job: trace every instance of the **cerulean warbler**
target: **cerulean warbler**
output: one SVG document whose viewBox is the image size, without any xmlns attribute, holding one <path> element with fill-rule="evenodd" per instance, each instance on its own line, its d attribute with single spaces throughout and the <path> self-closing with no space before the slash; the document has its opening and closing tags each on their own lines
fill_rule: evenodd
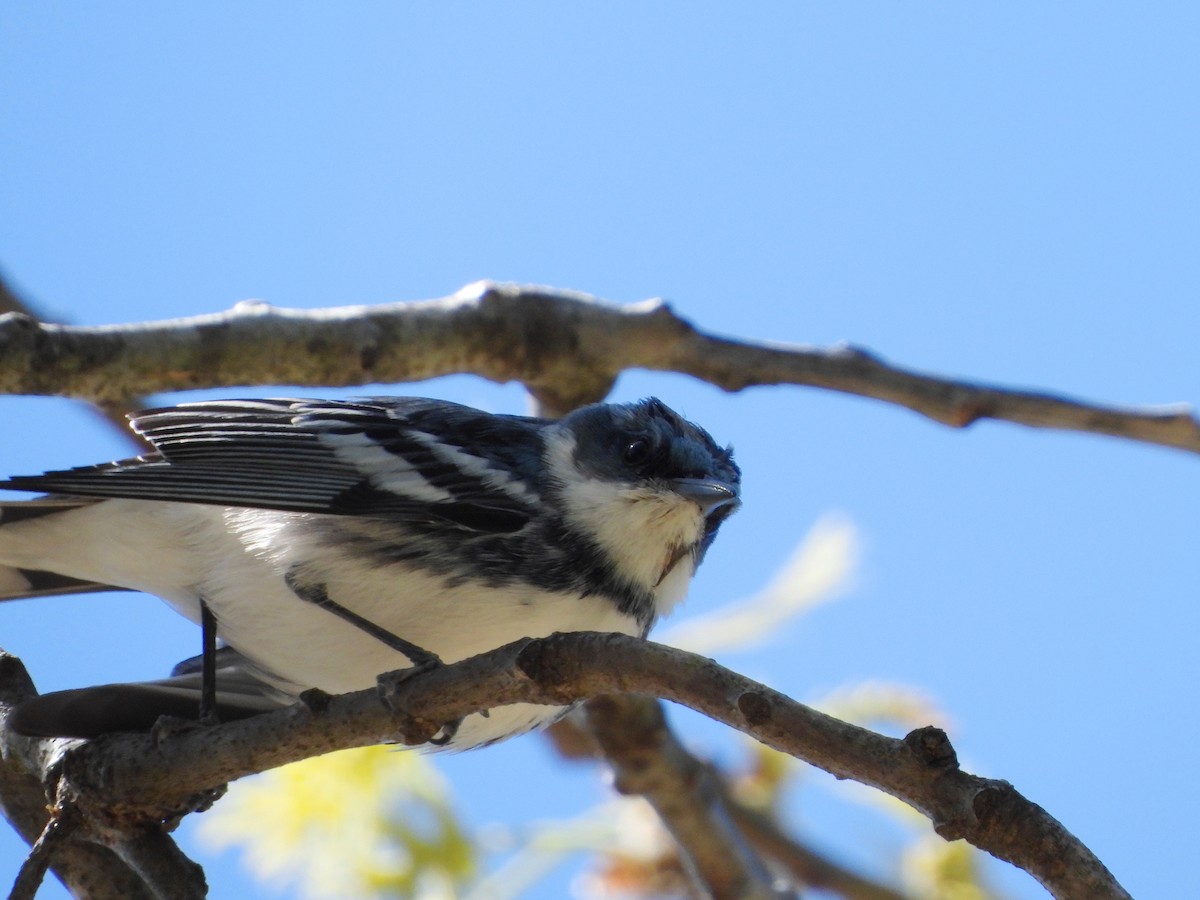
<svg viewBox="0 0 1200 900">
<path fill-rule="evenodd" d="M 556 420 L 497 415 L 434 399 L 380 398 L 351 401 L 251 400 L 193 403 L 135 414 L 131 423 L 157 451 L 134 459 L 0 482 L 1 488 L 50 494 L 35 500 L 0 502 L 0 599 L 117 588 L 153 593 L 197 623 L 206 607 L 225 646 L 216 654 L 216 705 L 220 718 L 238 718 L 287 705 L 308 688 L 340 693 L 371 687 L 379 674 L 418 664 L 457 661 L 519 639 L 566 631 L 602 631 L 641 635 L 680 601 L 720 524 L 739 503 L 740 472 L 727 449 L 654 398 L 628 405 L 593 405 Z M 195 717 L 201 694 L 200 666 L 188 660 L 167 680 L 50 693 L 19 708 L 9 723 L 23 733 L 87 737 L 110 731 L 147 729 L 163 714 Z M 455 747 L 475 746 L 529 729 L 558 715 L 558 708 L 517 705 L 466 718 L 452 740 Z"/>
</svg>

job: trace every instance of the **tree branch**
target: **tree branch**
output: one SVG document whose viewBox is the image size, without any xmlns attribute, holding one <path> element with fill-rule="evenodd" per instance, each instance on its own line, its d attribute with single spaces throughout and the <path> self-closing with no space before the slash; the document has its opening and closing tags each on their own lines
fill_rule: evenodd
<svg viewBox="0 0 1200 900">
<path fill-rule="evenodd" d="M 859 349 L 788 347 L 730 340 L 701 332 L 658 300 L 621 307 L 569 292 L 481 283 L 440 301 L 304 311 L 244 302 L 228 313 L 128 326 L 79 327 L 41 323 L 25 311 L 0 316 L 0 393 L 66 394 L 92 400 L 111 414 L 140 392 L 264 383 L 340 385 L 417 380 L 468 371 L 498 381 L 521 380 L 550 415 L 603 398 L 620 372 L 633 367 L 687 373 L 731 392 L 762 384 L 810 385 L 885 400 L 957 428 L 987 417 L 1034 426 L 1092 432 L 1200 452 L 1200 423 L 1184 408 L 1118 409 L 1065 398 L 927 376 L 892 366 Z M 922 728 L 900 742 L 839 722 L 693 655 L 617 636 L 569 635 L 517 644 L 414 679 L 386 682 L 393 713 L 384 711 L 371 691 L 236 723 L 158 739 L 124 734 L 79 746 L 66 755 L 62 769 L 73 807 L 89 824 L 91 840 L 107 839 L 116 851 L 47 830 L 46 856 L 78 897 L 198 897 L 205 886 L 160 828 L 193 810 L 224 781 L 329 750 L 394 740 L 399 732 L 418 744 L 445 722 L 474 711 L 513 702 L 567 703 L 603 692 L 626 691 L 675 699 L 841 777 L 850 777 L 893 794 L 925 813 L 947 839 L 961 837 L 1031 872 L 1058 897 L 1126 897 L 1102 864 L 1055 820 L 1004 783 L 962 773 L 944 733 Z M 694 856 L 715 896 L 760 896 L 765 883 L 756 872 L 753 856 L 721 836 L 722 857 L 700 851 L 707 827 L 715 837 L 728 823 L 720 801 L 710 792 L 658 792 L 658 810 Z M 44 825 L 44 792 L 33 771 L 48 772 L 43 750 L 7 734 L 0 784 L 6 814 L 31 841 Z M 670 765 L 672 738 L 656 736 L 657 748 L 615 747 L 627 785 L 639 780 L 654 802 L 657 778 L 677 778 L 689 768 Z M 0 307 L 21 310 L 20 301 L 0 290 Z"/>
<path fill-rule="evenodd" d="M 799 842 L 784 832 L 771 817 L 727 797 L 726 801 L 735 825 L 754 849 L 772 860 L 789 873 L 797 882 L 835 894 L 848 900 L 910 900 L 907 896 L 899 891 L 873 881 L 835 863 L 826 856 Z"/>
<path fill-rule="evenodd" d="M 196 796 L 234 778 L 335 749 L 398 740 L 408 743 L 431 735 L 439 724 L 487 708 L 519 702 L 562 704 L 605 693 L 623 692 L 663 697 L 691 707 L 840 778 L 850 778 L 892 794 L 928 816 L 944 839 L 963 839 L 1026 870 L 1058 898 L 1098 900 L 1129 897 L 1098 859 L 1057 821 L 1004 782 L 981 778 L 962 771 L 943 731 L 920 728 L 901 740 L 885 737 L 824 715 L 695 654 L 620 635 L 574 633 L 521 642 L 413 677 L 384 676 L 379 692 L 363 691 L 244 720 L 155 739 L 145 735 L 113 735 L 74 747 L 63 759 L 62 770 L 83 813 L 106 826 L 134 829 L 172 818 L 195 805 Z"/>
<path fill-rule="evenodd" d="M 620 306 L 568 291 L 480 282 L 442 300 L 310 310 L 276 308 L 260 302 L 246 302 L 225 313 L 125 326 L 80 327 L 48 324 L 17 314 L 0 315 L 0 393 L 63 394 L 109 404 L 140 393 L 255 384 L 340 385 L 413 381 L 469 371 L 497 382 L 522 381 L 547 408 L 564 410 L 603 398 L 620 372 L 634 368 L 685 373 L 732 392 L 756 385 L 796 384 L 825 388 L 899 404 L 950 427 L 963 427 L 986 417 L 1030 426 L 1099 433 L 1200 453 L 1200 421 L 1184 406 L 1129 409 L 1095 404 L 1051 394 L 1017 390 L 925 375 L 889 364 L 853 346 L 825 349 L 737 341 L 701 332 L 659 300 Z"/>
<path fill-rule="evenodd" d="M 30 845 L 35 844 L 48 825 L 47 793 L 43 783 L 54 762 L 44 743 L 17 737 L 0 728 L 4 743 L 3 751 L 0 755 L 0 802 L 4 816 Z M 155 895 L 142 878 L 104 845 L 76 840 L 67 840 L 53 847 L 45 860 L 72 895 L 81 900 L 155 900 Z M 0 720 L 18 703 L 37 695 L 23 664 L 16 658 L 0 650 Z M 22 876 L 39 882 L 44 871 L 27 873 L 25 867 L 13 887 L 13 895 L 26 888 L 21 881 Z"/>
<path fill-rule="evenodd" d="M 682 747 L 668 727 L 659 704 L 652 699 L 627 695 L 600 695 L 584 705 L 589 725 L 614 771 L 616 789 L 623 794 L 637 794 L 649 802 L 674 838 L 686 867 L 700 884 L 706 886 L 713 900 L 783 900 L 797 895 L 779 886 L 732 822 L 718 778 Z"/>
<path fill-rule="evenodd" d="M 115 428 L 129 441 L 142 449 L 151 449 L 150 443 L 129 429 L 126 413 L 146 407 L 144 398 L 135 393 L 120 397 L 110 397 L 97 400 L 89 404 L 90 411 L 104 419 L 109 425 Z M 4 313 L 14 313 L 18 316 L 37 321 L 45 321 L 45 317 L 41 315 L 12 289 L 5 278 L 0 273 L 0 320 L 4 320 Z M 0 370 L 5 364 L 4 342 L 0 336 Z M 0 334 L 4 331 L 4 323 L 0 321 Z"/>
<path fill-rule="evenodd" d="M 654 746 L 664 740 L 667 746 L 659 756 L 646 762 L 654 771 L 648 789 L 665 793 L 670 802 L 678 802 L 669 791 L 698 796 L 687 799 L 684 814 L 697 817 L 697 823 L 689 829 L 670 829 L 685 854 L 706 859 L 710 832 L 719 833 L 722 827 L 706 823 L 710 808 L 714 818 L 728 816 L 736 827 L 737 839 L 791 875 L 795 884 L 817 888 L 850 900 L 908 900 L 906 894 L 852 872 L 786 833 L 771 815 L 746 805 L 734 795 L 724 775 L 715 765 L 693 755 L 680 743 L 662 717 L 659 702 L 648 697 L 626 694 L 606 695 L 589 700 L 583 708 L 589 713 L 586 724 L 568 716 L 546 731 L 556 750 L 567 760 L 605 760 L 617 770 L 618 789 L 640 789 L 638 768 L 643 762 L 637 748 Z M 631 710 L 629 714 L 598 717 L 592 714 L 597 706 L 615 702 Z M 627 757 L 621 750 L 621 744 L 632 744 L 636 751 Z M 621 782 L 621 770 L 633 770 L 634 778 Z M 711 791 L 715 789 L 720 802 L 713 804 Z M 658 730 L 665 729 L 665 738 L 658 737 Z M 697 841 L 684 845 L 693 834 Z M 661 818 L 667 814 L 655 807 Z"/>
</svg>

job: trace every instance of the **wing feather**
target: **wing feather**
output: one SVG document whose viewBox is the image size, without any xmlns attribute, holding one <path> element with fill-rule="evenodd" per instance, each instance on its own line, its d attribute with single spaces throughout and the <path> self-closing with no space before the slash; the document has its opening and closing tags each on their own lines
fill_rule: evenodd
<svg viewBox="0 0 1200 900">
<path fill-rule="evenodd" d="M 439 520 L 469 530 L 506 532 L 518 529 L 537 511 L 538 499 L 533 487 L 540 451 L 539 420 L 493 415 L 442 401 L 398 398 L 359 401 L 243 400 L 194 403 L 147 411 L 132 417 L 133 428 L 153 444 L 155 453 L 111 463 L 15 478 L 0 484 L 3 488 L 87 496 L 164 500 L 321 513 Z"/>
</svg>

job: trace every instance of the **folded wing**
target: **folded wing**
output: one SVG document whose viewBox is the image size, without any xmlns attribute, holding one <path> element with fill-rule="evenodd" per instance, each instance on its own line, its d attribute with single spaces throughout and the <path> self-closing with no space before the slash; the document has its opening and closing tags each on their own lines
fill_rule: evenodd
<svg viewBox="0 0 1200 900">
<path fill-rule="evenodd" d="M 145 412 L 133 417 L 133 427 L 153 444 L 156 453 L 106 464 L 11 479 L 0 487 L 58 494 L 177 501 L 342 515 L 377 516 L 442 522 L 473 531 L 504 532 L 519 530 L 537 510 L 536 494 L 524 479 L 536 477 L 540 449 L 536 420 L 491 415 L 438 400 L 390 399 L 358 401 L 248 400 L 188 404 Z"/>
</svg>

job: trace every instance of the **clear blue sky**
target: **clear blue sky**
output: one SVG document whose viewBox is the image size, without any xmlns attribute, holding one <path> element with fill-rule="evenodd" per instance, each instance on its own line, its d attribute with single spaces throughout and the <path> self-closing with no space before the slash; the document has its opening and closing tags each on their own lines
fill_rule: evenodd
<svg viewBox="0 0 1200 900">
<path fill-rule="evenodd" d="M 1192 4 L 757 4 L 442 4 L 424 9 L 388 4 L 8 4 L 0 12 L 0 268 L 44 312 L 82 323 L 112 323 L 219 311 L 248 296 L 300 308 L 439 297 L 481 277 L 544 283 L 626 301 L 665 295 L 704 329 L 751 338 L 822 344 L 847 339 L 916 368 L 1130 404 L 1198 400 L 1200 8 Z M 1200 459 L 1178 452 L 989 423 L 956 433 L 876 402 L 799 388 L 759 388 L 733 397 L 681 377 L 628 374 L 616 387 L 620 399 L 656 393 L 735 445 L 745 472 L 746 502 L 709 557 L 685 613 L 710 610 L 759 587 L 816 517 L 835 509 L 857 524 L 865 547 L 856 589 L 756 651 L 722 659 L 803 699 L 866 677 L 919 685 L 953 716 L 955 745 L 974 772 L 1008 779 L 1086 840 L 1136 897 L 1178 897 L 1195 887 L 1197 665 L 1196 536 L 1200 528 Z M 158 675 L 197 648 L 193 628 L 148 598 L 103 596 L 0 608 L 0 645 L 24 658 L 42 689 Z M 470 821 L 562 816 L 599 796 L 594 780 L 546 771 L 554 762 L 536 737 L 449 761 Z M 0 470 L 17 474 L 104 460 L 127 452 L 119 437 L 66 400 L 0 398 Z M 851 861 L 876 860 L 891 840 L 826 806 L 819 793 L 796 814 L 803 833 Z M 395 388 L 520 412 L 520 389 L 457 379 Z M 254 893 L 229 855 L 208 865 L 216 897 Z M 1011 897 L 1044 896 L 1031 879 L 996 871 Z M 21 848 L 0 837 L 0 880 L 16 872 Z M 717 729 L 703 731 L 706 750 L 733 754 Z"/>
</svg>

